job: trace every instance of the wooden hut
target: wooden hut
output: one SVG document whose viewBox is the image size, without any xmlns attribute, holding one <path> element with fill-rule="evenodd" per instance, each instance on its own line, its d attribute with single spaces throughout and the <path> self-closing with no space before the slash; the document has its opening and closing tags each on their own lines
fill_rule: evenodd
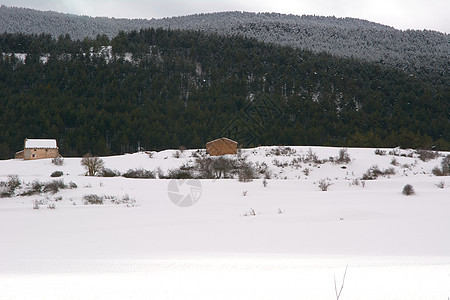
<svg viewBox="0 0 450 300">
<path fill-rule="evenodd" d="M 218 156 L 228 154 L 237 154 L 237 147 L 238 143 L 237 142 L 227 138 L 223 137 L 218 139 L 211 141 L 206 144 L 206 151 L 212 156 Z"/>
</svg>

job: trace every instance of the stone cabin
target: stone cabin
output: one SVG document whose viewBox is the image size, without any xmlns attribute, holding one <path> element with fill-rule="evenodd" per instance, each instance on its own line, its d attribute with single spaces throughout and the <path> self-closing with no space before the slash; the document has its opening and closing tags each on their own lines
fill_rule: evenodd
<svg viewBox="0 0 450 300">
<path fill-rule="evenodd" d="M 237 142 L 227 138 L 223 137 L 218 139 L 211 141 L 206 144 L 206 151 L 212 156 L 218 156 L 228 154 L 237 154 L 237 147 L 238 143 Z"/>
<path fill-rule="evenodd" d="M 53 158 L 59 157 L 59 150 L 57 146 L 57 143 L 55 139 L 25 139 L 24 144 L 24 150 L 20 151 L 15 154 L 15 158 L 17 159 L 32 160 L 36 159 Z"/>
</svg>

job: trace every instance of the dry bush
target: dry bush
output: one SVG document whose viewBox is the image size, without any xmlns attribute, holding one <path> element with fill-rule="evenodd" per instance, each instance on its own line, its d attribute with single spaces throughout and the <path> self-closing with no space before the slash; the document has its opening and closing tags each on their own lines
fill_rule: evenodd
<svg viewBox="0 0 450 300">
<path fill-rule="evenodd" d="M 64 159 L 60 156 L 57 157 L 52 159 L 52 163 L 57 166 L 62 166 L 64 162 Z"/>
<path fill-rule="evenodd" d="M 332 183 L 330 178 L 327 178 L 319 180 L 318 185 L 322 192 L 323 191 L 327 191 L 328 189 L 333 183 Z"/>
<path fill-rule="evenodd" d="M 149 179 L 153 179 L 155 178 L 155 174 L 152 171 L 146 170 L 142 168 L 138 168 L 136 169 L 130 169 L 122 175 L 123 177 L 128 178 L 134 178 Z"/>
<path fill-rule="evenodd" d="M 346 163 L 344 164 L 348 164 L 351 160 L 350 156 L 349 156 L 347 148 L 343 148 L 339 150 L 339 154 L 338 156 L 334 158 L 334 161 L 339 164 Z"/>
<path fill-rule="evenodd" d="M 440 181 L 437 185 L 436 183 L 435 186 L 441 189 L 444 189 L 445 186 L 445 182 L 444 181 Z"/>
<path fill-rule="evenodd" d="M 85 168 L 86 172 L 85 175 L 88 176 L 95 176 L 100 173 L 103 168 L 104 168 L 104 164 L 103 160 L 90 154 L 86 154 L 82 159 L 81 161 L 81 165 Z"/>
<path fill-rule="evenodd" d="M 425 162 L 429 161 L 430 160 L 435 159 L 440 156 L 438 151 L 426 150 L 420 149 L 422 150 L 417 150 L 416 152 L 418 155 L 419 159 Z"/>
<path fill-rule="evenodd" d="M 409 196 L 410 195 L 414 195 L 415 193 L 413 186 L 409 184 L 407 184 L 403 187 L 402 194 Z"/>
<path fill-rule="evenodd" d="M 54 177 L 59 177 L 63 176 L 63 172 L 61 171 L 55 171 L 49 176 Z"/>
</svg>

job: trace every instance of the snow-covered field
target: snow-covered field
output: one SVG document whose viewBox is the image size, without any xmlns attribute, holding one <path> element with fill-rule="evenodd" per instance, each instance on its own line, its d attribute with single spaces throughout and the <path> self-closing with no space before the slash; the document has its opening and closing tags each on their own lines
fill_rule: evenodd
<svg viewBox="0 0 450 300">
<path fill-rule="evenodd" d="M 267 164 L 271 174 L 264 188 L 263 178 L 244 183 L 234 179 L 200 179 L 195 186 L 196 203 L 188 207 L 180 207 L 171 202 L 169 179 L 138 179 L 94 177 L 86 177 L 79 158 L 65 158 L 62 166 L 54 166 L 49 159 L 34 161 L 8 160 L 0 161 L 0 181 L 8 181 L 8 175 L 18 174 L 23 186 L 34 181 L 49 182 L 51 173 L 60 169 L 64 183 L 74 182 L 78 188 L 61 190 L 57 193 L 0 198 L 0 299 L 335 299 L 335 280 L 339 292 L 347 268 L 341 299 L 449 299 L 450 292 L 450 177 L 435 177 L 430 171 L 441 163 L 442 157 L 423 162 L 411 151 L 397 149 L 397 156 L 387 154 L 394 149 L 385 149 L 386 155 L 375 155 L 375 149 L 349 148 L 348 153 L 352 160 L 348 164 L 306 163 L 298 159 L 314 152 L 320 160 L 338 156 L 340 148 L 314 147 L 290 147 L 291 151 L 277 151 L 277 146 L 242 150 L 249 161 Z M 177 155 L 175 149 L 149 154 L 144 152 L 103 158 L 106 167 L 123 172 L 136 168 L 167 171 L 195 161 L 194 150 L 187 150 Z M 374 164 L 382 170 L 394 167 L 395 174 L 373 180 L 357 181 Z M 104 205 L 84 205 L 82 197 L 89 194 L 106 196 Z M 193 192 L 189 182 L 176 181 L 180 188 L 176 193 L 183 195 Z M 125 194 L 137 202 L 133 205 L 115 204 L 107 199 L 121 199 Z M 332 184 L 327 191 L 320 191 L 318 181 L 327 177 Z M 401 194 L 405 184 L 411 184 L 417 194 L 409 196 Z M 35 200 L 41 201 L 40 209 L 32 209 Z M 55 209 L 46 208 L 49 203 L 55 204 Z M 390 164 L 394 156 L 398 166 Z M 436 187 L 443 181 L 444 188 Z"/>
</svg>

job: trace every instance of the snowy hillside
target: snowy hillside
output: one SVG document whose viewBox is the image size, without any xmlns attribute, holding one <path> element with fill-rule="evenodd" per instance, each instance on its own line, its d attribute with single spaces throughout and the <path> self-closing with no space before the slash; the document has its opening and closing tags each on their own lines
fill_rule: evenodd
<svg viewBox="0 0 450 300">
<path fill-rule="evenodd" d="M 450 55 L 450 39 L 448 34 L 432 31 L 407 30 L 403 31 L 384 25 L 358 19 L 315 16 L 300 16 L 269 13 L 226 12 L 147 20 L 139 19 L 134 20 L 80 16 L 51 12 L 45 12 L 29 9 L 0 6 L 0 32 L 36 34 L 46 33 L 56 37 L 69 34 L 72 38 L 82 40 L 86 37 L 94 38 L 98 35 L 104 34 L 110 38 L 116 36 L 121 31 L 128 31 L 151 27 L 190 30 L 199 30 L 222 35 L 241 35 L 257 39 L 261 41 L 291 46 L 316 52 L 326 52 L 337 56 L 349 57 L 377 63 L 413 72 L 427 70 L 439 75 L 448 75 L 448 63 Z"/>
<path fill-rule="evenodd" d="M 244 161 L 255 168 L 257 180 L 240 182 L 235 174 L 229 173 L 228 179 L 191 179 L 187 180 L 84 176 L 85 171 L 80 164 L 81 158 L 65 158 L 61 166 L 54 165 L 50 159 L 32 161 L 10 160 L 0 161 L 0 187 L 4 193 L 12 182 L 21 182 L 9 197 L 0 198 L 0 299 L 296 299 L 336 299 L 334 279 L 338 287 L 345 281 L 341 299 L 446 299 L 450 294 L 450 177 L 432 175 L 439 170 L 446 153 L 417 152 L 412 150 L 390 149 L 306 147 L 260 147 L 253 149 L 243 149 L 238 157 L 231 155 L 227 159 Z M 155 177 L 168 177 L 175 170 L 191 170 L 193 176 L 197 161 L 208 158 L 202 150 L 168 150 L 159 152 L 144 152 L 102 158 L 106 168 L 119 175 L 131 170 L 151 171 Z M 41 187 L 37 193 L 25 196 L 37 182 L 46 187 L 54 180 L 62 180 L 64 188 L 54 189 Z M 192 195 L 192 205 L 185 207 L 176 205 L 175 197 Z M 411 184 L 416 194 L 408 196 L 401 193 L 406 184 Z M 325 192 L 318 187 L 322 179 L 330 183 Z M 104 204 L 88 204 L 91 199 L 101 199 Z M 62 177 L 50 177 L 56 171 L 62 171 Z"/>
</svg>

